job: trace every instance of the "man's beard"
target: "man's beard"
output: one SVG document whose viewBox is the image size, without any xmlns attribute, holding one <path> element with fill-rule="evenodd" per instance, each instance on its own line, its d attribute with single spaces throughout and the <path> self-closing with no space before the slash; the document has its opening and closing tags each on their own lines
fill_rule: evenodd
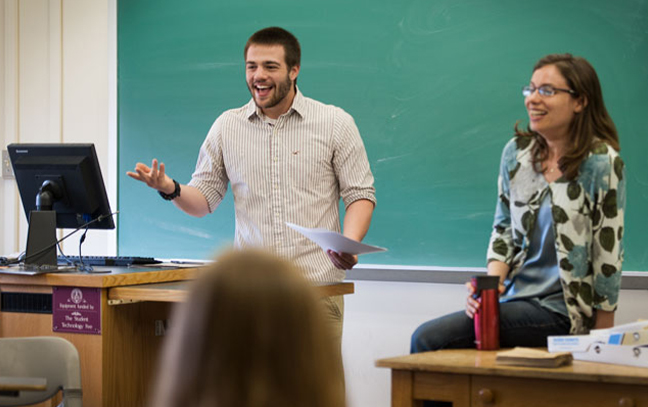
<svg viewBox="0 0 648 407">
<path fill-rule="evenodd" d="M 280 82 L 276 84 L 274 88 L 274 94 L 271 99 L 267 101 L 265 106 L 261 106 L 256 98 L 254 85 L 250 87 L 250 91 L 257 106 L 263 109 L 275 107 L 285 99 L 289 93 L 292 86 L 294 86 L 289 76 L 287 74 L 285 81 Z"/>
</svg>

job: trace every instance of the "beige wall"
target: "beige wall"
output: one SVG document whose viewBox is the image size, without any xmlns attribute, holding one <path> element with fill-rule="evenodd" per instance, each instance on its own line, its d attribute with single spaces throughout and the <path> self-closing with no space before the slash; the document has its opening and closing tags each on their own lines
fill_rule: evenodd
<svg viewBox="0 0 648 407">
<path fill-rule="evenodd" d="M 116 207 L 116 177 L 115 96 L 115 13 L 114 0 L 2 0 L 1 12 L 3 21 L 0 37 L 2 52 L 1 66 L 4 74 L 0 86 L 3 95 L 0 107 L 0 141 L 4 150 L 9 143 L 52 142 L 95 142 L 113 211 Z M 0 212 L 2 216 L 2 231 L 0 237 L 0 252 L 6 254 L 23 251 L 26 239 L 27 224 L 14 181 L 3 179 L 0 186 Z M 116 250 L 116 232 L 94 231 L 89 234 L 84 245 L 84 254 L 114 254 Z M 64 244 L 65 253 L 74 254 L 78 249 L 78 236 L 72 236 Z"/>
</svg>

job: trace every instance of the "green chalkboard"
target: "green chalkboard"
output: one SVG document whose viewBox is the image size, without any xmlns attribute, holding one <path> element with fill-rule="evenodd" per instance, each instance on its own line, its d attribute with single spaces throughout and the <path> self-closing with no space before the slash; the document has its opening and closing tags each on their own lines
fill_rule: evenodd
<svg viewBox="0 0 648 407">
<path fill-rule="evenodd" d="M 343 108 L 354 117 L 364 140 L 376 180 L 378 204 L 366 242 L 390 248 L 389 252 L 364 256 L 362 263 L 422 266 L 483 266 L 496 198 L 496 177 L 501 150 L 512 134 L 513 123 L 526 117 L 520 88 L 529 81 L 533 64 L 544 54 L 567 51 L 588 58 L 599 73 L 607 105 L 620 133 L 623 157 L 627 163 L 628 185 L 625 270 L 648 271 L 648 250 L 644 248 L 648 226 L 648 168 L 645 118 L 648 113 L 648 0 L 547 0 L 540 2 L 513 0 L 327 0 L 232 1 L 122 0 L 118 2 L 119 214 L 118 248 L 120 254 L 197 258 L 210 256 L 213 251 L 230 244 L 235 226 L 231 194 L 215 213 L 200 219 L 189 217 L 158 197 L 155 192 L 124 175 L 138 161 L 148 162 L 155 157 L 165 162 L 170 175 L 184 183 L 189 182 L 201 143 L 214 119 L 227 109 L 243 105 L 250 99 L 244 80 L 243 46 L 249 35 L 261 28 L 277 24 L 292 31 L 301 41 L 303 54 L 299 85 L 305 95 Z"/>
</svg>

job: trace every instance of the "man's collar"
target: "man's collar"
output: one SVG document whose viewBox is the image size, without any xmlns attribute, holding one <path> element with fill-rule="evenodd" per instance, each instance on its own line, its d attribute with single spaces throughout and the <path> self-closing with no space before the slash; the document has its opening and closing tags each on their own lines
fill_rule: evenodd
<svg viewBox="0 0 648 407">
<path fill-rule="evenodd" d="M 306 108 L 305 98 L 298 88 L 296 88 L 296 92 L 291 109 L 297 113 L 297 114 L 303 118 L 305 116 Z"/>
<path fill-rule="evenodd" d="M 296 88 L 296 92 L 293 101 L 292 105 L 286 114 L 287 115 L 292 114 L 293 111 L 299 115 L 300 117 L 304 117 L 305 112 L 306 108 L 305 98 L 298 88 Z M 251 120 L 255 117 L 261 118 L 262 114 L 261 110 L 256 104 L 253 98 L 247 103 L 246 113 L 246 117 Z"/>
</svg>

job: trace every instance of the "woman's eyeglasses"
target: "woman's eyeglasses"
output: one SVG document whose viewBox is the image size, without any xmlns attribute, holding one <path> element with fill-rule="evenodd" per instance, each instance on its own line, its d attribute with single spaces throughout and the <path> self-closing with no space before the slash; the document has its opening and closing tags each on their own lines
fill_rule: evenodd
<svg viewBox="0 0 648 407">
<path fill-rule="evenodd" d="M 522 93 L 524 97 L 531 96 L 537 89 L 539 96 L 552 96 L 556 94 L 556 92 L 560 91 L 568 93 L 574 96 L 578 94 L 574 90 L 568 89 L 555 88 L 549 85 L 544 85 L 537 88 L 530 86 L 524 86 L 522 89 Z"/>
</svg>

